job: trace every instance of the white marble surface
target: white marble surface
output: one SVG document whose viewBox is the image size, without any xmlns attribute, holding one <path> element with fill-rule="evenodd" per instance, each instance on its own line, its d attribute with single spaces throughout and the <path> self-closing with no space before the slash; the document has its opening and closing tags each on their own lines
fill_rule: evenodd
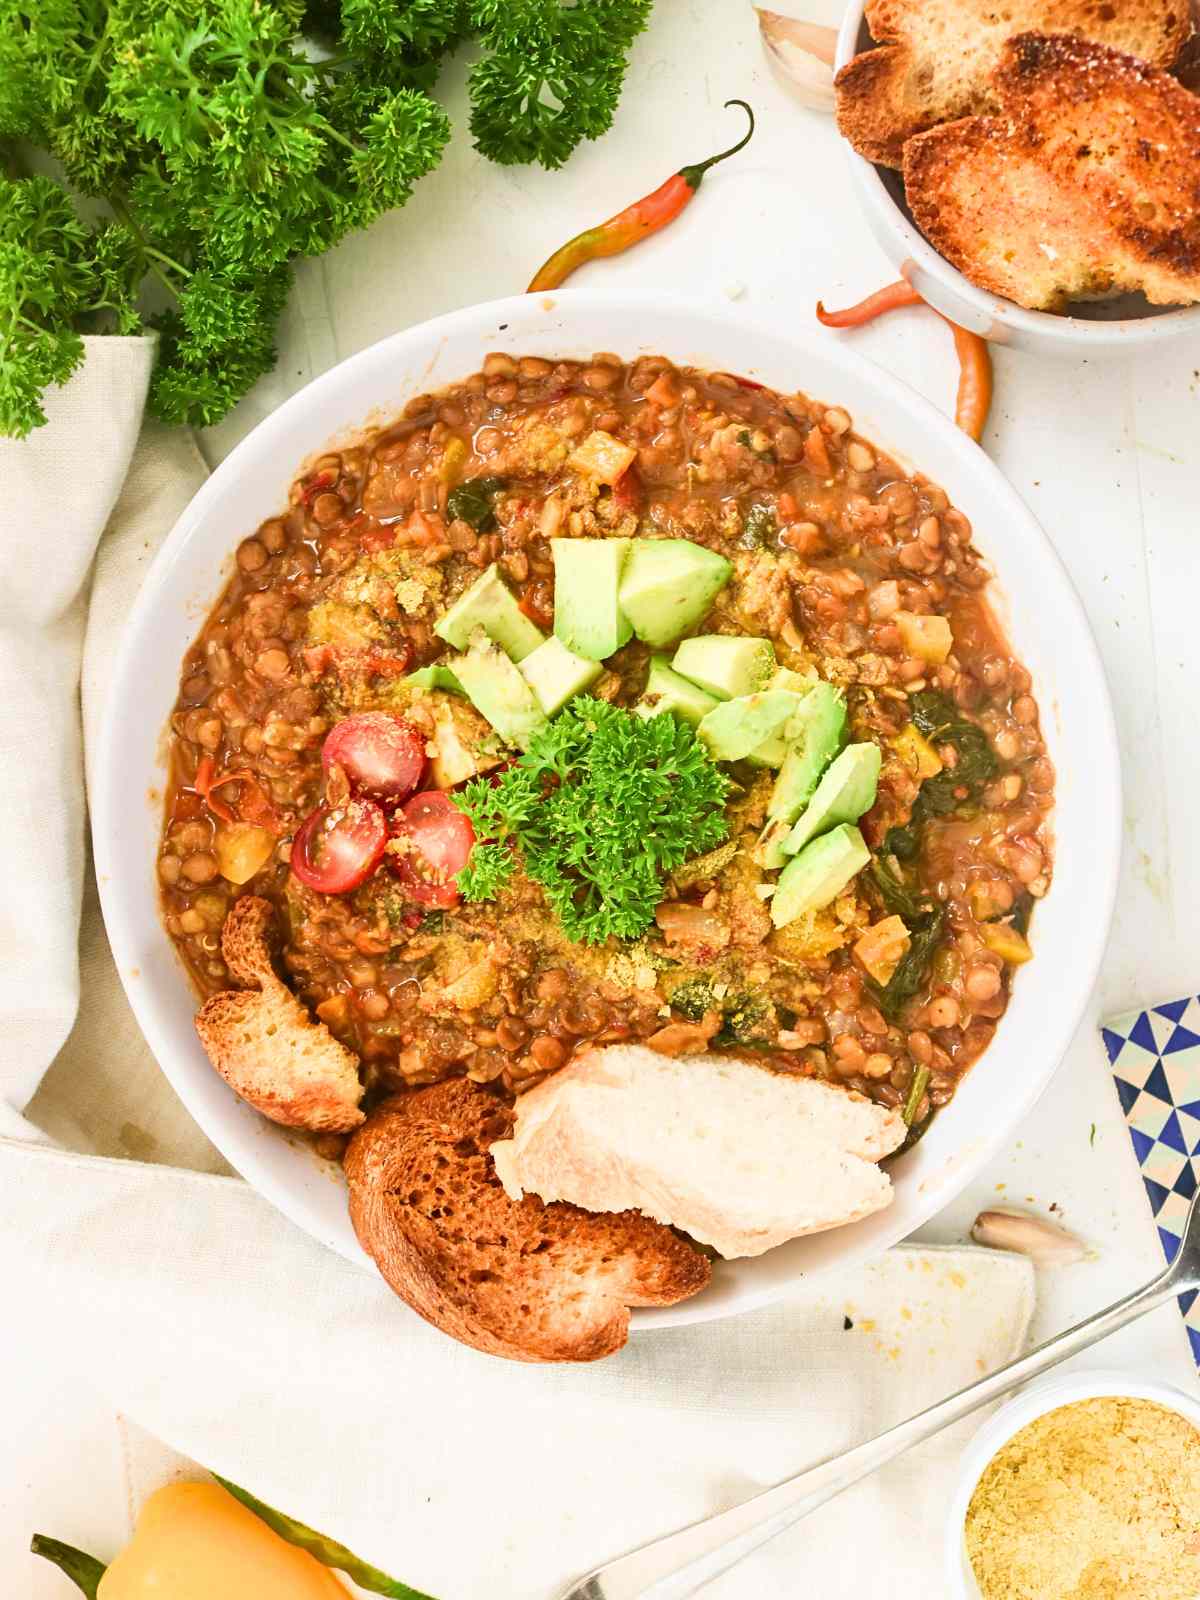
<svg viewBox="0 0 1200 1600">
<path fill-rule="evenodd" d="M 1036 1334 L 1046 1336 L 1127 1290 L 1159 1265 L 1156 1237 L 1095 1027 L 1102 1014 L 1200 988 L 1200 846 L 1192 819 L 1200 786 L 1200 661 L 1195 594 L 1200 572 L 1200 341 L 1146 354 L 1051 362 L 997 351 L 997 398 L 985 446 L 1038 514 L 1078 585 L 1104 656 L 1120 729 L 1126 791 L 1125 858 L 1116 920 L 1094 1002 L 1050 1089 L 1003 1156 L 922 1234 L 933 1241 L 959 1240 L 981 1206 L 999 1201 L 1050 1207 L 1095 1247 L 1091 1260 L 1042 1276 Z M 615 130 L 556 174 L 493 167 L 475 156 L 466 137 L 461 69 L 446 86 L 458 134 L 440 170 L 421 184 L 409 206 L 302 271 L 285 329 L 279 371 L 203 444 L 214 462 L 284 394 L 330 364 L 394 330 L 452 308 L 518 290 L 561 239 L 655 186 L 670 170 L 722 146 L 739 125 L 720 105 L 733 94 L 752 101 L 760 117 L 755 142 L 737 162 L 712 172 L 696 202 L 672 230 L 625 256 L 587 269 L 593 283 L 672 286 L 743 306 L 757 317 L 808 324 L 816 297 L 851 302 L 892 276 L 854 208 L 833 124 L 790 100 L 763 63 L 751 14 L 738 0 L 660 0 L 651 29 L 639 44 Z M 5 1442 L 0 1451 L 0 1558 L 5 1572 L 34 1526 L 109 1550 L 127 1522 L 125 1478 L 115 1423 L 96 1392 L 61 1382 L 21 1337 L 20 1285 L 5 1285 L 18 1312 L 0 1317 L 0 1369 L 5 1375 Z M 851 336 L 865 355 L 903 376 L 938 404 L 951 404 L 956 368 L 946 329 L 928 312 L 914 310 Z M 1170 1306 L 1093 1352 L 1089 1364 L 1124 1365 L 1197 1388 L 1179 1317 Z M 18 1575 L 16 1594 L 40 1600 L 63 1596 L 63 1582 L 48 1570 Z"/>
</svg>

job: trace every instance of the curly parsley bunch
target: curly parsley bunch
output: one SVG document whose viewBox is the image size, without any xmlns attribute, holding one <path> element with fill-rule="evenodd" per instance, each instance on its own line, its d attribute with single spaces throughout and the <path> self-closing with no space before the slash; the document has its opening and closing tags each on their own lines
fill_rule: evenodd
<svg viewBox="0 0 1200 1600">
<path fill-rule="evenodd" d="M 721 843 L 729 831 L 724 809 L 730 785 L 690 727 L 667 714 L 649 718 L 581 695 L 535 736 L 526 752 L 495 781 L 484 778 L 468 784 L 457 802 L 470 818 L 479 841 L 456 882 L 468 900 L 493 900 L 516 869 L 516 847 L 527 876 L 540 885 L 570 940 L 600 944 L 610 936 L 635 940 L 652 924 L 668 872 Z"/>
<path fill-rule="evenodd" d="M 478 148 L 493 160 L 559 166 L 579 142 L 610 127 L 631 41 L 647 22 L 650 0 L 340 0 L 156 0 L 0 0 L 0 149 L 8 175 L 0 177 L 0 433 L 22 436 L 45 421 L 40 391 L 67 378 L 82 357 L 81 333 L 138 332 L 147 320 L 164 333 L 150 404 L 164 420 L 204 425 L 218 421 L 275 361 L 274 336 L 296 258 L 317 255 L 407 200 L 417 180 L 437 165 L 450 135 L 449 120 L 430 94 L 445 56 L 467 38 L 478 38 L 483 53 L 471 73 L 472 131 Z M 54 156 L 66 182 L 20 175 L 30 146 Z M 101 202 L 102 223 L 84 223 L 68 192 Z M 167 306 L 146 319 L 145 306 Z"/>
</svg>

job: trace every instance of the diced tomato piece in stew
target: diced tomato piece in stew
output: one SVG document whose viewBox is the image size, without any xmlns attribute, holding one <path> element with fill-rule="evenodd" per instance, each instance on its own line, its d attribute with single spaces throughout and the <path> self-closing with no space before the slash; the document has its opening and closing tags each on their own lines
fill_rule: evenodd
<svg viewBox="0 0 1200 1600">
<path fill-rule="evenodd" d="M 291 871 L 305 885 L 319 892 L 334 895 L 346 894 L 360 886 L 380 865 L 388 839 L 388 824 L 382 809 L 371 800 L 353 798 L 334 807 L 322 803 L 307 817 L 295 834 L 291 855 Z"/>
</svg>

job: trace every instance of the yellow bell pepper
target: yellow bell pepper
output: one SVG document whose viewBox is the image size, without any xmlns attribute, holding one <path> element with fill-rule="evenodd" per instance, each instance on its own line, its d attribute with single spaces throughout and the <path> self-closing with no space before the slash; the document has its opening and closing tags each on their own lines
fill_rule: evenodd
<svg viewBox="0 0 1200 1600">
<path fill-rule="evenodd" d="M 287 1543 L 216 1483 L 178 1483 L 158 1490 L 142 1505 L 133 1540 L 111 1564 L 98 1584 L 97 1600 L 233 1600 L 346 1600 L 347 1589 L 309 1553 Z"/>
<path fill-rule="evenodd" d="M 454 487 L 461 479 L 462 471 L 469 454 L 464 439 L 454 434 L 446 442 L 439 468 L 439 475 L 441 482 L 449 487 Z"/>
<path fill-rule="evenodd" d="M 1032 958 L 1033 952 L 1026 938 L 1014 928 L 1003 923 L 991 923 L 981 927 L 980 932 L 985 945 L 993 952 L 1000 955 L 1005 961 L 1015 965 L 1023 964 Z"/>
<path fill-rule="evenodd" d="M 891 915 L 868 928 L 853 945 L 853 953 L 869 976 L 883 988 L 887 985 L 900 962 L 911 946 L 911 937 L 903 920 L 897 915 Z"/>
<path fill-rule="evenodd" d="M 891 741 L 892 746 L 907 769 L 922 782 L 928 778 L 937 775 L 943 768 L 943 764 L 931 742 L 921 733 L 913 723 L 909 722 Z"/>
<path fill-rule="evenodd" d="M 928 615 L 897 611 L 893 619 L 900 633 L 903 644 L 911 656 L 932 664 L 941 664 L 947 660 L 953 647 L 952 631 L 949 621 L 941 615 Z"/>
</svg>

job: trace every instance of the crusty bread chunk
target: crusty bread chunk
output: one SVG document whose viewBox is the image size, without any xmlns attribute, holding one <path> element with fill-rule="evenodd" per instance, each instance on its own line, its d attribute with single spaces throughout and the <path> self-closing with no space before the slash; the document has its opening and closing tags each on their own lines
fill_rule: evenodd
<svg viewBox="0 0 1200 1600">
<path fill-rule="evenodd" d="M 1154 304 L 1179 305 L 1200 302 L 1200 101 L 1169 75 L 1119 53 L 1072 37 L 1023 34 L 1009 41 L 995 79 L 1002 106 L 1001 115 L 963 119 L 911 139 L 905 148 L 904 178 L 912 216 L 934 246 L 975 284 L 1030 309 L 1058 309 L 1071 300 L 1140 290 Z"/>
<path fill-rule="evenodd" d="M 896 0 L 872 0 L 866 7 L 867 22 L 879 47 L 862 52 L 840 70 L 835 81 L 838 126 L 846 138 L 870 161 L 900 167 L 905 140 L 941 123 L 995 107 L 993 76 L 1007 40 L 1024 31 L 1070 34 L 1131 54 L 1153 66 L 1170 67 L 1192 32 L 1189 0 L 1123 0 L 1111 5 L 1092 0 Z"/>
<path fill-rule="evenodd" d="M 855 1221 L 891 1203 L 891 1183 L 875 1163 L 902 1144 L 907 1131 L 899 1113 L 818 1080 L 778 1073 L 743 1059 L 711 1054 L 672 1059 L 640 1045 L 616 1045 L 588 1050 L 519 1100 L 513 1136 L 491 1147 L 496 1169 L 510 1196 L 530 1193 L 600 1211 L 634 1209 L 678 1228 L 728 1258 L 757 1255 L 791 1238 Z"/>
<path fill-rule="evenodd" d="M 590 1361 L 613 1353 L 626 1343 L 630 1306 L 671 1305 L 699 1291 L 710 1279 L 708 1259 L 671 1231 L 637 1214 L 597 1215 L 563 1204 L 545 1205 L 537 1198 L 509 1199 L 496 1176 L 488 1146 L 512 1133 L 513 1110 L 489 1090 L 459 1078 L 407 1093 L 375 1109 L 348 1146 L 344 1166 L 350 1189 L 350 1213 L 358 1238 L 394 1291 L 431 1324 L 483 1352 L 529 1362 Z"/>
<path fill-rule="evenodd" d="M 248 895 L 238 900 L 227 915 L 222 934 L 222 953 L 231 974 L 247 988 L 220 992 L 207 1000 L 195 1018 L 195 1027 L 211 1063 L 232 1088 L 266 1117 L 283 1125 L 323 1132 L 347 1132 L 363 1122 L 358 1058 L 335 1039 L 324 1023 L 315 1020 L 274 972 L 268 939 L 273 914 L 269 901 Z"/>
</svg>

